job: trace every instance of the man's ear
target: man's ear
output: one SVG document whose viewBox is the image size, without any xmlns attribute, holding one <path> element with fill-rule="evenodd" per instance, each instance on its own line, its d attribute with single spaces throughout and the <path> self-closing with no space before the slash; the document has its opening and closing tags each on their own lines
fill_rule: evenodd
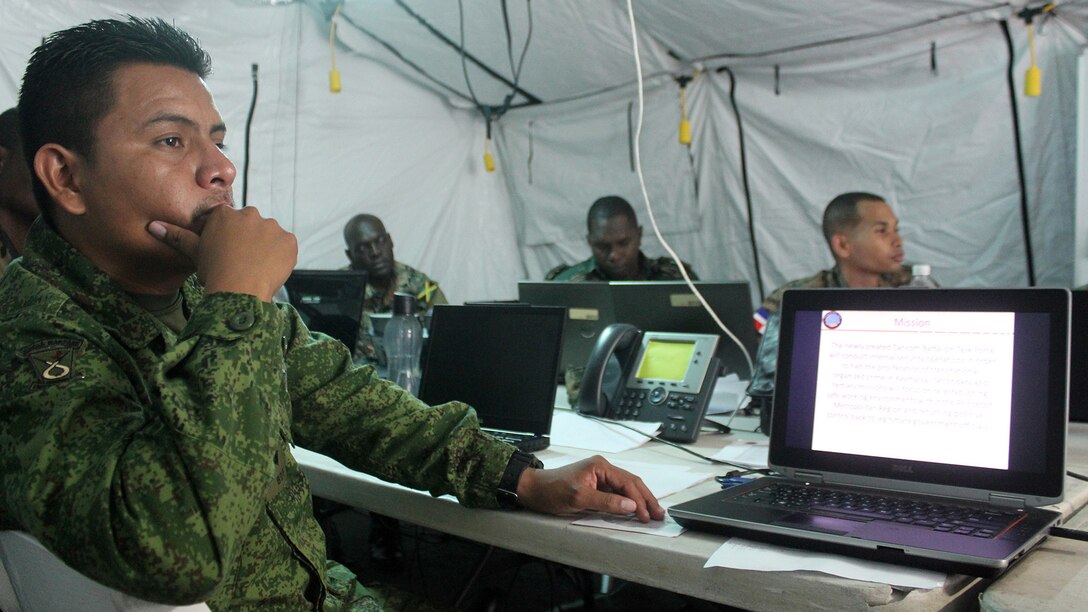
<svg viewBox="0 0 1088 612">
<path fill-rule="evenodd" d="M 78 154 L 58 144 L 51 143 L 43 146 L 36 153 L 34 159 L 34 170 L 54 202 L 64 211 L 73 215 L 83 215 L 86 211 L 86 205 L 83 199 L 79 185 L 79 171 L 83 166 L 83 160 Z"/>
<path fill-rule="evenodd" d="M 1 145 L 0 146 L 0 174 L 4 173 L 2 172 L 5 165 L 8 161 L 10 153 L 9 149 Z"/>
<path fill-rule="evenodd" d="M 830 245 L 834 257 L 837 261 L 850 259 L 849 258 L 851 251 L 851 245 L 848 236 L 843 233 L 836 233 L 831 236 Z"/>
</svg>

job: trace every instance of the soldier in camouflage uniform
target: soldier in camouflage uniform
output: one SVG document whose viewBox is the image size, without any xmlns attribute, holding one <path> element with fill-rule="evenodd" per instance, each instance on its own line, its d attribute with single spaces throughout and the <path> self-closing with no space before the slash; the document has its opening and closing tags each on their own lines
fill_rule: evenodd
<svg viewBox="0 0 1088 612">
<path fill-rule="evenodd" d="M 836 196 L 824 210 L 822 230 L 836 262 L 832 269 L 820 271 L 813 276 L 789 282 L 766 298 L 754 315 L 756 330 L 763 335 L 753 366 L 754 371 L 747 390 L 752 406 L 765 410 L 773 393 L 775 372 L 777 364 L 779 323 L 777 316 L 783 293 L 790 288 L 897 287 L 907 284 L 911 278 L 910 267 L 903 265 L 903 244 L 898 231 L 898 220 L 890 207 L 882 197 L 870 193 L 852 192 Z"/>
<path fill-rule="evenodd" d="M 30 225 L 38 215 L 38 209 L 31 187 L 30 174 L 23 155 L 21 139 L 18 132 L 18 116 L 16 108 L 12 108 L 0 113 L 0 277 L 4 273 L 9 263 L 21 253 Z"/>
<path fill-rule="evenodd" d="M 583 282 L 581 281 L 667 281 L 684 279 L 677 264 L 670 256 L 652 259 L 646 257 L 640 249 L 642 231 L 632 206 L 619 196 L 605 196 L 594 202 L 587 214 L 587 240 L 593 257 L 574 265 L 562 264 L 549 271 L 544 280 Z M 692 281 L 699 279 L 687 263 L 681 262 Z"/>
<path fill-rule="evenodd" d="M 383 369 L 387 364 L 385 352 L 379 337 L 375 333 L 369 314 L 391 312 L 395 293 L 409 293 L 417 297 L 417 311 L 421 316 L 428 312 L 433 305 L 448 303 L 438 284 L 423 273 L 394 259 L 392 238 L 386 230 L 381 220 L 374 215 L 360 214 L 350 219 L 344 227 L 344 237 L 347 248 L 345 252 L 351 263 L 344 269 L 365 270 L 368 274 L 366 292 L 357 343 L 353 355 L 357 362 L 373 364 Z"/>
<path fill-rule="evenodd" d="M 220 149 L 226 129 L 203 81 L 209 58 L 188 35 L 160 20 L 92 21 L 52 35 L 31 55 L 20 94 L 21 121 L 35 169 L 34 186 L 44 216 L 32 226 L 24 254 L 0 281 L 0 528 L 27 531 L 74 569 L 101 583 L 144 599 L 175 604 L 204 601 L 214 610 L 377 610 L 383 605 L 343 567 L 326 563 L 323 534 L 312 516 L 309 486 L 290 449 L 299 444 L 363 471 L 438 495 L 450 493 L 467 505 L 492 508 L 511 503 L 554 514 L 594 508 L 661 520 L 663 511 L 639 479 L 599 458 L 550 471 L 480 431 L 473 409 L 458 402 L 428 408 L 366 367 L 355 367 L 344 345 L 310 334 L 292 307 L 269 301 L 295 265 L 296 238 L 253 208 L 234 209 L 230 189 L 237 171 Z"/>
<path fill-rule="evenodd" d="M 835 197 L 825 208 L 822 224 L 822 230 L 836 263 L 832 269 L 820 271 L 810 277 L 792 281 L 779 288 L 766 298 L 754 315 L 756 328 L 762 334 L 767 320 L 778 311 L 783 292 L 790 288 L 856 288 L 897 287 L 907 284 L 911 278 L 911 268 L 903 264 L 903 243 L 898 231 L 898 220 L 891 208 L 881 196 L 862 192 L 849 192 Z"/>
</svg>

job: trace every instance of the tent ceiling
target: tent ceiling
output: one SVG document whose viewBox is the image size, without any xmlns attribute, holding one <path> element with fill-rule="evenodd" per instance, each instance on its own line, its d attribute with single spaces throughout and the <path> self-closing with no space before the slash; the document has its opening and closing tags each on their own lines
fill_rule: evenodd
<svg viewBox="0 0 1088 612">
<path fill-rule="evenodd" d="M 469 80 L 476 99 L 483 105 L 500 106 L 513 90 L 514 72 L 529 33 L 529 15 L 531 10 L 532 32 L 513 103 L 551 102 L 588 95 L 630 83 L 635 79 L 625 1 L 551 0 L 477 0 L 447 1 L 397 0 L 345 0 L 338 23 L 339 41 L 356 51 L 373 55 L 463 104 L 471 98 L 459 49 L 463 39 Z M 691 74 L 695 64 L 713 67 L 735 62 L 756 62 L 769 65 L 864 53 L 866 45 L 888 44 L 888 37 L 905 34 L 916 36 L 919 28 L 935 28 L 953 21 L 1007 17 L 1028 2 L 997 3 L 990 0 L 871 0 L 861 3 L 851 0 L 733 2 L 717 0 L 634 0 L 644 73 Z M 306 0 L 329 19 L 338 3 L 331 0 Z M 1061 12 L 1082 10 L 1068 2 L 1059 4 Z M 509 39 L 504 25 L 503 4 L 509 21 Z M 788 50 L 805 49 L 802 57 Z"/>
</svg>

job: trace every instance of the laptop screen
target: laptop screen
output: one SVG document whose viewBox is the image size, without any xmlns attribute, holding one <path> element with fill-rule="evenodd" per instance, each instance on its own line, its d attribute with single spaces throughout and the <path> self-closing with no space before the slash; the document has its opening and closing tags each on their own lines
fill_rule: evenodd
<svg viewBox="0 0 1088 612">
<path fill-rule="evenodd" d="M 474 407 L 483 427 L 521 433 L 549 434 L 556 390 L 555 377 L 566 310 L 561 307 L 542 307 L 511 304 L 460 305 L 439 305 L 434 307 L 420 388 L 420 399 L 431 406 L 457 399 Z"/>
<path fill-rule="evenodd" d="M 945 486 L 973 488 L 1042 497 L 1060 497 L 1063 481 L 1065 401 L 1068 349 L 1068 293 L 1063 290 L 812 290 L 789 292 L 789 309 L 784 301 L 771 462 L 800 469 Z"/>
<path fill-rule="evenodd" d="M 310 330 L 320 332 L 338 339 L 352 351 L 355 347 L 364 301 L 367 276 L 366 271 L 342 270 L 294 270 L 285 283 L 290 302 Z"/>
</svg>

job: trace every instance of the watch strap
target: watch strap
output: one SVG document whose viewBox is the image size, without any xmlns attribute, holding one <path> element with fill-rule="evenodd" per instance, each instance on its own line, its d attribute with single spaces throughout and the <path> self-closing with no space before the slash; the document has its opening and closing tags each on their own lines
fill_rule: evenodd
<svg viewBox="0 0 1088 612">
<path fill-rule="evenodd" d="M 517 486 L 523 472 L 530 468 L 539 469 L 543 468 L 543 463 L 533 455 L 516 449 L 510 459 L 498 485 L 496 496 L 499 506 L 505 509 L 515 509 L 520 507 L 517 494 Z"/>
</svg>

